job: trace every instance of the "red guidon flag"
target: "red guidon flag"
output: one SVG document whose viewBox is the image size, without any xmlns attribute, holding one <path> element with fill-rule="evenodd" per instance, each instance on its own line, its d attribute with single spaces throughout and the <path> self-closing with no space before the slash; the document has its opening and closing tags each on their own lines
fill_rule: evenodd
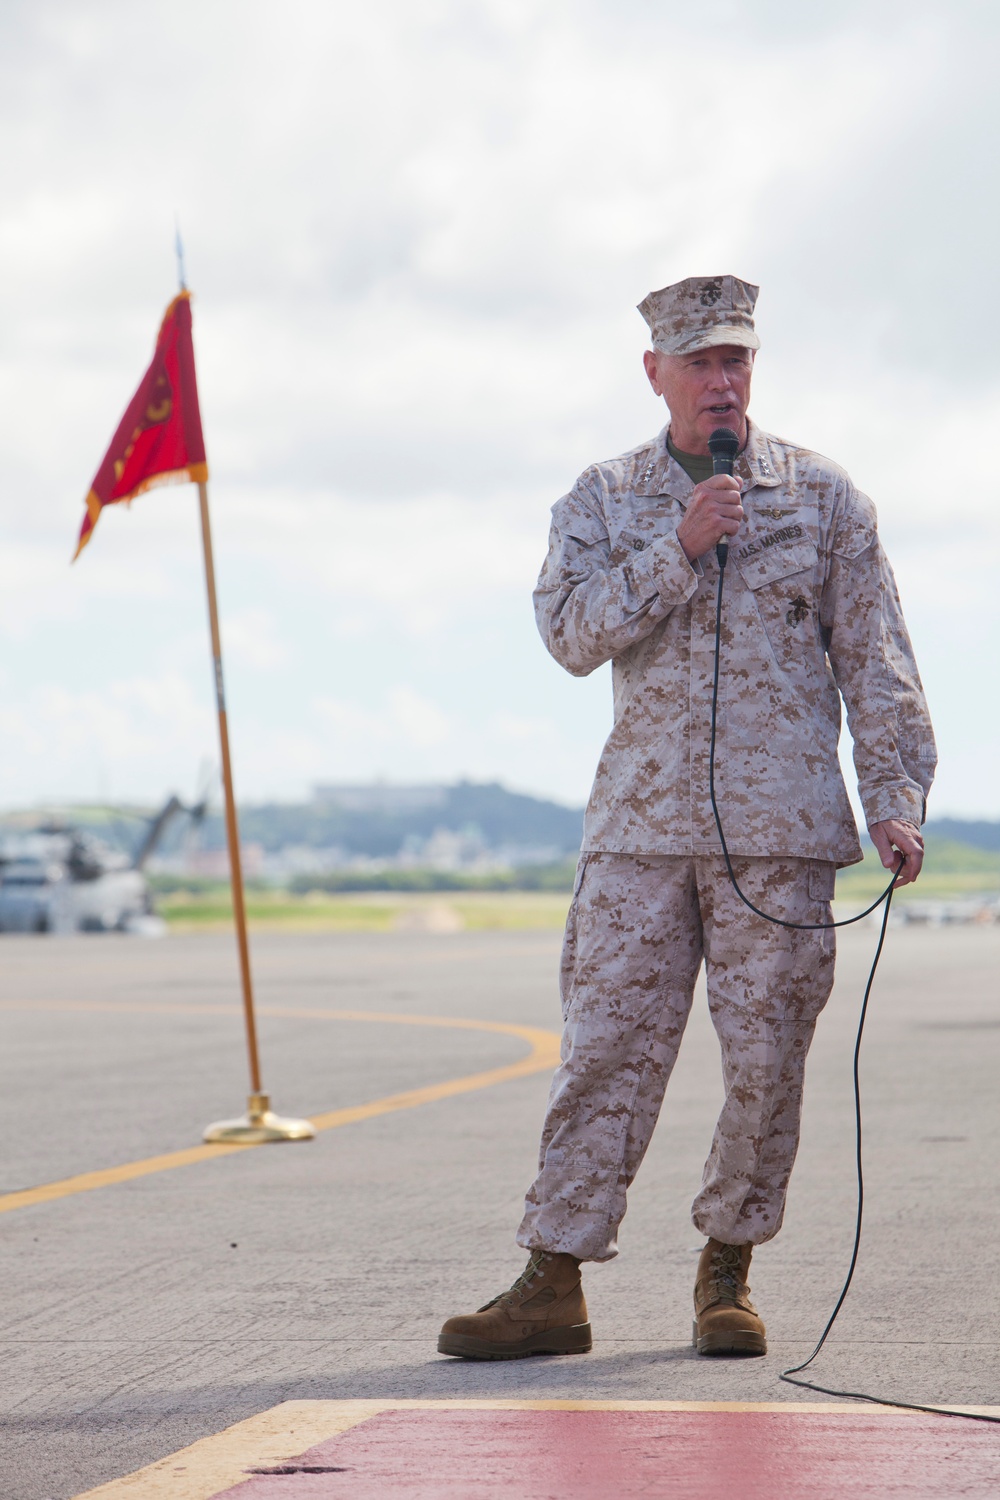
<svg viewBox="0 0 1000 1500">
<path fill-rule="evenodd" d="M 173 482 L 207 482 L 208 474 L 197 392 L 189 291 L 182 291 L 168 306 L 159 331 L 154 356 L 115 433 L 86 498 L 87 514 L 83 521 L 74 560 L 90 540 L 104 506 L 129 500 L 153 486 Z"/>
</svg>

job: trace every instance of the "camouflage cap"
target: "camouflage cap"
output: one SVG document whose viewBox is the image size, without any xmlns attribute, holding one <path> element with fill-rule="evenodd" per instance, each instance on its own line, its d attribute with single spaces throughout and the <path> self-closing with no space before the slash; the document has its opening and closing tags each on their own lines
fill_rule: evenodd
<svg viewBox="0 0 1000 1500">
<path fill-rule="evenodd" d="M 637 308 L 651 330 L 653 349 L 670 354 L 685 354 L 716 345 L 734 345 L 756 350 L 761 346 L 754 328 L 753 315 L 759 287 L 729 275 L 706 277 L 692 277 L 649 294 Z"/>
</svg>

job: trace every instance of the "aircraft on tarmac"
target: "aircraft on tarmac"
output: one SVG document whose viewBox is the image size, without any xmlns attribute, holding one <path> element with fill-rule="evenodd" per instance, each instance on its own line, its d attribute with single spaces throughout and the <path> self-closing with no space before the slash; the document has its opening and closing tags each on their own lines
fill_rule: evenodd
<svg viewBox="0 0 1000 1500">
<path fill-rule="evenodd" d="M 53 819 L 28 830 L 0 830 L 0 932 L 67 933 L 93 931 L 118 931 L 152 935 L 163 929 L 154 912 L 150 890 L 142 869 L 169 825 L 180 814 L 187 814 L 196 828 L 206 815 L 207 799 L 188 806 L 173 795 L 151 819 L 134 855 L 118 850 L 86 828 Z"/>
</svg>

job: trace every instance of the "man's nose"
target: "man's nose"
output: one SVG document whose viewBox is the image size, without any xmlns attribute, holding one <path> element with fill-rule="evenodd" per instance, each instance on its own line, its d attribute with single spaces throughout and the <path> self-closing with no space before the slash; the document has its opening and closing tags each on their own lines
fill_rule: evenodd
<svg viewBox="0 0 1000 1500">
<path fill-rule="evenodd" d="M 711 389 L 721 391 L 730 390 L 730 380 L 728 372 L 724 367 L 720 367 L 712 371 L 710 382 Z"/>
</svg>

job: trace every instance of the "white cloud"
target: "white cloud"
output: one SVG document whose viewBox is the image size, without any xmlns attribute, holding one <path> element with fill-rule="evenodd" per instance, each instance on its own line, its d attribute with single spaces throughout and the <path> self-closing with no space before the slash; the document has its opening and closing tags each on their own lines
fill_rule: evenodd
<svg viewBox="0 0 1000 1500">
<path fill-rule="evenodd" d="M 267 672 L 283 665 L 288 660 L 288 652 L 281 640 L 273 611 L 256 608 L 248 608 L 225 616 L 220 627 L 226 657 L 248 665 L 252 669 Z"/>
<path fill-rule="evenodd" d="M 0 707 L 0 740 L 4 747 L 5 803 L 93 796 L 141 799 L 162 786 L 178 787 L 193 780 L 197 766 L 211 742 L 212 722 L 207 706 L 198 702 L 184 679 L 175 673 L 109 681 L 98 690 L 79 690 L 56 684 L 38 686 L 18 701 L 5 701 Z"/>
<path fill-rule="evenodd" d="M 436 704 L 403 683 L 387 688 L 379 706 L 373 710 L 352 702 L 320 696 L 314 701 L 315 712 L 330 726 L 336 753 L 340 753 L 340 745 L 346 741 L 354 758 L 362 762 L 374 762 L 389 756 L 398 764 L 400 759 L 446 744 L 453 734 L 454 726 L 448 715 Z"/>
</svg>

